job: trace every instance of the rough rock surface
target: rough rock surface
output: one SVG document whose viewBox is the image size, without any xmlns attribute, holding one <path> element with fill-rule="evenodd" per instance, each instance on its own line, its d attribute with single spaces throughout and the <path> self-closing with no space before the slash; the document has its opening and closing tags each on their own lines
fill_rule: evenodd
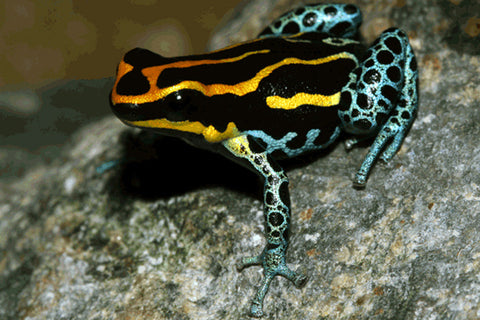
<svg viewBox="0 0 480 320">
<path fill-rule="evenodd" d="M 191 148 L 178 141 L 159 137 L 127 128 L 110 116 L 78 130 L 68 144 L 47 161 L 24 158 L 24 152 L 0 146 L 0 190 L 0 319 L 245 319 L 250 301 L 261 275 L 261 269 L 253 267 L 238 273 L 234 267 L 235 260 L 263 249 L 263 220 L 259 185 L 253 175 L 215 155 Z M 480 40 L 465 31 L 468 20 L 480 9 L 474 1 L 423 1 L 355 1 L 363 10 L 365 36 L 369 41 L 389 26 L 399 26 L 408 32 L 419 63 L 421 100 L 418 117 L 402 148 L 389 164 L 378 163 L 371 174 L 365 190 L 352 189 L 351 178 L 368 150 L 363 146 L 346 153 L 341 142 L 326 152 L 288 164 L 293 216 L 288 259 L 290 266 L 309 274 L 309 283 L 299 291 L 285 279 L 275 279 L 265 302 L 266 319 L 480 319 L 480 76 Z M 294 5 L 295 1 L 270 2 L 259 0 L 244 4 L 211 42 L 213 47 L 229 38 L 235 26 L 246 24 L 237 37 L 251 37 L 262 28 L 262 24 Z M 8 168 L 15 168 L 17 175 L 14 180 Z M 110 108 L 104 99 L 97 107 Z"/>
</svg>

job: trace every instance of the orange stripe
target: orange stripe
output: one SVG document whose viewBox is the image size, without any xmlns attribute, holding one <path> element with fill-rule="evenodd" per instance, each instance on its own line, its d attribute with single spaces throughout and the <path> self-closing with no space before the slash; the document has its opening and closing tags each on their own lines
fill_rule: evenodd
<svg viewBox="0 0 480 320">
<path fill-rule="evenodd" d="M 201 92 L 207 96 L 230 93 L 241 96 L 257 90 L 260 81 L 267 77 L 276 69 L 282 66 L 292 64 L 317 65 L 343 58 L 352 59 L 356 58 L 350 53 L 343 52 L 326 57 L 313 60 L 304 60 L 296 58 L 287 58 L 275 64 L 268 66 L 261 70 L 251 79 L 233 85 L 217 84 L 206 85 L 200 82 L 188 80 L 166 88 L 158 88 L 156 85 L 157 79 L 163 69 L 177 67 L 186 68 L 191 66 L 205 64 L 213 64 L 237 61 L 244 58 L 249 55 L 259 53 L 266 53 L 270 50 L 262 50 L 255 52 L 248 52 L 241 56 L 229 59 L 215 60 L 181 61 L 170 64 L 160 66 L 145 68 L 142 72 L 148 79 L 150 83 L 150 89 L 148 93 L 140 96 L 122 96 L 115 94 L 113 99 L 117 103 L 141 103 L 154 102 L 167 96 L 171 93 L 183 89 L 192 89 Z"/>
</svg>

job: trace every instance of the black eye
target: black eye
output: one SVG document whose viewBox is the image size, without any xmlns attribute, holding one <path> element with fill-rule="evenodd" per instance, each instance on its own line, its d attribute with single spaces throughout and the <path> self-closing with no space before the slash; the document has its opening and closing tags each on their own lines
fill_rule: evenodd
<svg viewBox="0 0 480 320">
<path fill-rule="evenodd" d="M 191 112 L 190 107 L 190 97 L 188 92 L 177 91 L 169 95 L 167 98 L 168 109 L 167 110 L 167 119 L 174 121 L 181 121 L 188 120 L 189 114 Z"/>
<path fill-rule="evenodd" d="M 188 103 L 188 95 L 186 95 L 181 92 L 175 92 L 170 95 L 168 103 L 173 110 L 179 110 L 185 107 Z"/>
</svg>

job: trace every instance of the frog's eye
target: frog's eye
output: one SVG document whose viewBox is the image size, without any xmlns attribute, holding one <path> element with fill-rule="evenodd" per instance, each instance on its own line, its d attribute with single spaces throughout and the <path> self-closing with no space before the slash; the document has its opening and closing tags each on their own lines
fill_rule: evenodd
<svg viewBox="0 0 480 320">
<path fill-rule="evenodd" d="M 184 107 L 188 105 L 189 99 L 188 95 L 180 91 L 177 91 L 170 95 L 168 101 L 169 99 L 168 103 L 171 108 L 176 111 L 183 109 Z"/>
<path fill-rule="evenodd" d="M 182 121 L 187 120 L 190 112 L 191 112 L 190 107 L 190 96 L 187 92 L 178 91 L 171 94 L 166 98 L 166 102 L 168 106 L 166 110 L 168 115 L 167 118 L 173 121 Z"/>
</svg>

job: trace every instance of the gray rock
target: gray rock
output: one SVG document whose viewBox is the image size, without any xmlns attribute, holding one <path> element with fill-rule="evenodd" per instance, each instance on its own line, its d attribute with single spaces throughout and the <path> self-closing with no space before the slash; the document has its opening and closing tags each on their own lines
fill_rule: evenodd
<svg viewBox="0 0 480 320">
<path fill-rule="evenodd" d="M 18 170 L 16 179 L 0 177 L 0 319 L 245 319 L 250 301 L 261 275 L 261 269 L 253 267 L 238 273 L 234 267 L 235 259 L 261 251 L 264 244 L 259 184 L 253 175 L 215 155 L 191 148 L 178 141 L 127 128 L 111 116 L 79 129 L 69 143 L 47 161 L 22 158 L 22 151 L 0 146 L 0 168 L 7 174 L 12 165 Z M 306 287 L 299 290 L 283 278 L 275 279 L 265 302 L 266 319 L 479 319 L 480 315 L 480 54 L 479 38 L 469 37 L 463 30 L 465 23 L 480 7 L 473 1 L 453 2 L 424 0 L 397 6 L 383 2 L 355 1 L 363 8 L 366 31 L 376 29 L 371 20 L 401 27 L 409 34 L 419 63 L 421 100 L 418 117 L 399 153 L 387 164 L 377 163 L 364 190 L 352 189 L 351 179 L 368 149 L 361 147 L 346 153 L 341 143 L 315 157 L 301 158 L 296 164 L 288 163 L 292 204 L 292 237 L 287 259 L 292 267 L 310 275 Z M 232 34 L 231 27 L 248 20 L 266 22 L 274 17 L 262 12 L 260 0 L 245 6 L 234 14 L 234 20 L 217 34 Z M 98 108 L 110 108 L 104 99 L 98 102 Z M 19 163 L 13 164 L 8 154 L 14 154 Z M 258 32 L 263 26 L 253 25 Z M 366 34 L 368 40 L 376 35 Z"/>
</svg>

